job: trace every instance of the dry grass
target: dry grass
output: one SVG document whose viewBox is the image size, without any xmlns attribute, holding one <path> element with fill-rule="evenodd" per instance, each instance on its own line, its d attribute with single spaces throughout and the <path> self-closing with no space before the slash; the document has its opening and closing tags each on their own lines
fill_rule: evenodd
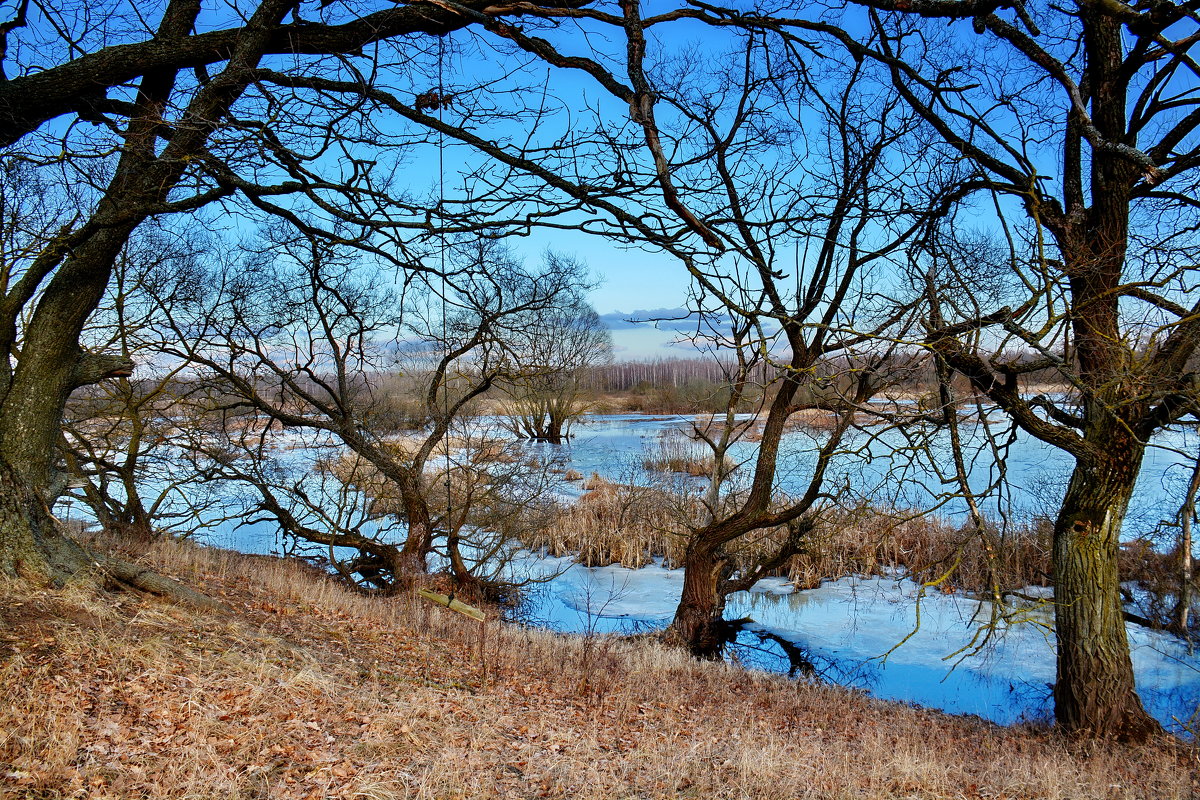
<svg viewBox="0 0 1200 800">
<path fill-rule="evenodd" d="M 5 691 L 0 710 L 0 796 L 10 798 L 580 798 L 1180 798 L 1193 796 L 1196 750 L 1169 739 L 1135 750 L 1112 744 L 1075 745 L 1042 730 L 1012 729 L 873 700 L 857 693 L 692 661 L 645 640 L 581 639 L 475 622 L 404 598 L 382 601 L 349 594 L 324 577 L 297 564 L 163 543 L 146 556 L 149 563 L 207 589 L 230 605 L 230 613 L 203 614 L 134 596 L 99 596 L 83 588 L 52 592 L 0 581 L 0 673 Z"/>
<path fill-rule="evenodd" d="M 901 570 L 920 580 L 933 580 L 950 571 L 939 587 L 943 590 L 988 594 L 994 583 L 1004 590 L 1046 584 L 1050 570 L 1050 530 L 1044 525 L 1014 526 L 1003 534 L 991 531 L 986 542 L 973 531 L 964 531 L 937 517 L 913 517 L 876 506 L 825 513 L 809 536 L 803 551 L 777 572 L 803 590 L 846 575 L 882 575 Z M 578 502 L 561 507 L 547 523 L 518 532 L 527 547 L 557 556 L 572 555 L 589 567 L 616 563 L 636 569 L 660 558 L 667 567 L 682 565 L 691 525 L 705 517 L 699 496 L 653 486 L 639 486 L 610 482 L 594 474 L 583 486 L 589 490 Z M 782 529 L 767 529 L 745 536 L 731 546 L 728 554 L 738 566 L 747 567 L 776 550 L 787 533 Z M 1133 577 L 1139 564 L 1132 552 L 1123 552 L 1122 574 Z"/>
<path fill-rule="evenodd" d="M 785 424 L 785 430 L 825 431 L 834 429 L 838 425 L 839 417 L 835 412 L 818 409 L 802 409 L 792 414 Z M 762 434 L 766 419 L 766 415 L 760 414 L 742 437 L 745 442 L 757 442 L 762 440 Z"/>
<path fill-rule="evenodd" d="M 486 436 L 475 437 L 445 436 L 432 450 L 431 459 L 445 459 L 448 453 L 453 457 L 465 456 L 473 464 L 500 463 L 514 463 L 519 460 L 520 450 L 511 440 Z M 350 483 L 364 479 L 364 473 L 371 469 L 363 458 L 353 453 L 345 453 L 334 459 L 318 462 L 319 467 Z M 404 465 L 410 464 L 425 441 L 414 434 L 396 434 L 381 442 L 380 448 L 398 463 Z"/>
<path fill-rule="evenodd" d="M 801 552 L 775 573 L 804 590 L 847 575 L 884 575 L 900 570 L 919 581 L 937 581 L 939 590 L 983 595 L 1049 584 L 1051 570 L 1051 530 L 1048 520 L 1010 525 L 1004 532 L 989 528 L 984 537 L 932 515 L 916 516 L 892 509 L 868 505 L 824 512 Z M 579 502 L 557 507 L 543 502 L 537 514 L 527 514 L 512 532 L 526 547 L 559 556 L 571 555 L 589 567 L 616 563 L 635 569 L 659 559 L 668 567 L 681 566 L 691 530 L 708 517 L 696 488 L 665 481 L 659 485 L 641 486 L 612 482 L 594 473 L 581 486 L 588 492 Z M 1123 545 L 1119 564 L 1122 580 L 1131 580 L 1163 598 L 1178 590 L 1170 556 L 1158 552 L 1150 542 L 1137 541 Z M 398 491 L 371 465 L 349 454 L 326 468 L 343 481 L 359 487 L 371 497 L 375 512 L 400 513 Z M 642 468 L 698 476 L 712 473 L 712 455 L 682 436 L 664 437 Z M 776 550 L 788 534 L 781 528 L 756 531 L 731 544 L 728 553 L 736 568 L 748 569 Z M 511 463 L 500 442 L 485 442 L 490 448 L 477 448 L 478 456 L 492 463 Z M 485 510 L 475 521 L 487 528 L 490 522 Z M 583 475 L 572 469 L 563 478 L 578 481 Z M 731 508 L 737 497 L 723 498 Z"/>
<path fill-rule="evenodd" d="M 633 568 L 643 567 L 656 558 L 662 558 L 670 565 L 678 564 L 683 554 L 686 530 L 680 523 L 673 496 L 652 488 L 610 482 L 594 474 L 583 484 L 588 492 L 576 502 L 559 507 L 556 514 L 544 524 L 519 531 L 522 542 L 528 548 L 557 556 L 572 556 L 585 566 L 601 566 L 616 563 Z"/>
<path fill-rule="evenodd" d="M 655 449 L 646 456 L 642 463 L 643 469 L 653 472 L 669 472 L 689 475 L 693 477 L 709 477 L 713 475 L 717 460 L 706 445 L 673 432 L 677 434 L 660 438 Z M 724 476 L 732 471 L 734 464 L 729 458 L 722 458 L 721 471 Z"/>
<path fill-rule="evenodd" d="M 589 491 L 576 502 L 559 507 L 556 514 L 539 526 L 518 531 L 523 544 L 530 549 L 556 556 L 571 556 L 586 566 L 603 566 L 615 563 L 636 569 L 660 559 L 668 569 L 682 566 L 692 526 L 706 516 L 700 497 L 654 486 L 643 486 L 611 482 L 594 474 L 583 485 Z M 786 535 L 782 529 L 768 529 L 747 535 L 729 546 L 727 554 L 739 566 L 752 565 L 777 550 L 780 538 Z M 800 562 L 804 561 L 806 569 L 825 569 L 825 561 L 817 563 L 809 553 L 778 574 L 799 576 Z M 822 546 L 814 538 L 812 554 L 816 555 Z M 862 543 L 846 536 L 846 542 L 858 547 Z M 839 577 L 849 572 L 841 572 L 827 577 Z"/>
<path fill-rule="evenodd" d="M 858 509 L 841 510 L 822 519 L 806 552 L 789 563 L 788 577 L 799 588 L 813 588 L 825 580 L 852 574 L 879 575 L 901 570 L 918 580 L 933 581 L 945 577 L 939 584 L 940 590 L 988 593 L 994 585 L 1007 589 L 1047 585 L 1050 571 L 1051 531 L 1044 525 L 1013 526 L 1002 534 L 989 529 L 986 539 L 973 530 L 964 530 L 936 516 L 913 516 L 872 505 Z"/>
</svg>

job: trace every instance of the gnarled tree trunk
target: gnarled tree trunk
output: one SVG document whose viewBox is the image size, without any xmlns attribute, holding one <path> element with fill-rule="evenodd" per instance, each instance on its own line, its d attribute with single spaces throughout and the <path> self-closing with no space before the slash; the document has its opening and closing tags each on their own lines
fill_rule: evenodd
<svg viewBox="0 0 1200 800">
<path fill-rule="evenodd" d="M 687 648 L 696 658 L 715 659 L 719 656 L 728 640 L 729 626 L 723 618 L 727 598 L 719 590 L 727 562 L 711 544 L 698 538 L 689 543 L 684 560 L 684 579 L 681 597 L 672 623 L 668 631 L 668 640 Z"/>
<path fill-rule="evenodd" d="M 68 537 L 48 509 L 40 493 L 31 488 L 19 473 L 0 456 L 0 575 L 23 578 L 42 585 L 61 586 L 72 580 L 92 578 L 107 588 L 132 588 L 204 608 L 222 608 L 220 603 L 175 581 L 140 566 L 91 551 Z"/>
<path fill-rule="evenodd" d="M 1143 447 L 1128 441 L 1094 464 L 1081 459 L 1075 468 L 1055 525 L 1053 549 L 1058 666 L 1054 694 L 1056 719 L 1069 732 L 1141 740 L 1160 728 L 1144 709 L 1136 692 L 1119 590 L 1118 555 L 1120 530 L 1137 477 Z"/>
<path fill-rule="evenodd" d="M 45 501 L 0 457 L 0 573 L 13 577 L 20 576 L 42 584 L 61 585 L 78 573 L 89 568 L 90 560 L 84 550 L 64 535 L 46 507 Z"/>
<path fill-rule="evenodd" d="M 433 525 L 428 503 L 422 489 L 419 485 L 420 478 L 419 474 L 405 475 L 402 480 L 398 480 L 407 524 L 407 536 L 399 555 L 397 580 L 401 583 L 428 572 L 428 557 L 433 548 Z"/>
</svg>

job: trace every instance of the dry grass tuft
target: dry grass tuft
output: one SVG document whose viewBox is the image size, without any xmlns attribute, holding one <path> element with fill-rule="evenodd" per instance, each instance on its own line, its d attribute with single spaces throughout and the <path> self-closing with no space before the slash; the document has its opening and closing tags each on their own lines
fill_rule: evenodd
<svg viewBox="0 0 1200 800">
<path fill-rule="evenodd" d="M 1110 743 L 1076 745 L 1041 730 L 1003 727 L 869 699 L 861 694 L 693 661 L 646 640 L 567 637 L 469 620 L 408 598 L 374 599 L 348 593 L 319 573 L 293 563 L 160 542 L 142 557 L 153 566 L 195 584 L 230 605 L 232 613 L 199 613 L 130 595 L 97 595 L 84 588 L 48 591 L 0 580 L 0 777 L 0 796 L 8 798 L 506 798 L 563 797 L 580 798 L 1180 798 L 1193 796 L 1196 751 L 1171 739 L 1135 750 Z"/>
<path fill-rule="evenodd" d="M 600 566 L 617 563 L 633 568 L 644 566 L 657 557 L 664 558 L 668 564 L 678 563 L 673 559 L 682 558 L 685 531 L 673 506 L 675 497 L 650 487 L 609 482 L 594 474 L 583 486 L 590 491 L 576 502 L 560 507 L 554 517 L 542 525 L 520 531 L 523 544 L 533 550 L 544 551 L 555 556 L 571 555 L 586 566 Z"/>
<path fill-rule="evenodd" d="M 710 449 L 705 445 L 673 432 L 677 434 L 661 438 L 652 452 L 648 453 L 642 464 L 643 469 L 652 472 L 668 472 L 688 475 L 694 477 L 711 477 L 716 469 L 716 461 Z M 731 472 L 734 466 L 732 461 L 725 456 L 720 466 L 721 475 L 726 475 Z"/>
</svg>

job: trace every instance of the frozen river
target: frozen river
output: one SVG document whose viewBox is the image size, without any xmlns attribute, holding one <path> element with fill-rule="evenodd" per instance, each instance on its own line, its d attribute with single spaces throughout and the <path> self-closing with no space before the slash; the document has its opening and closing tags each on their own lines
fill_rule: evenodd
<svg viewBox="0 0 1200 800">
<path fill-rule="evenodd" d="M 794 592 L 781 580 L 768 580 L 730 599 L 727 618 L 751 617 L 730 656 L 749 666 L 787 672 L 802 662 L 805 672 L 887 698 L 983 717 L 1002 723 L 1049 718 L 1055 667 L 1052 621 L 1048 606 L 1032 606 L 1012 620 L 995 626 L 985 641 L 980 627 L 989 622 L 991 606 L 961 596 L 933 593 L 917 601 L 917 586 L 902 578 L 842 578 L 808 591 Z M 670 620 L 679 596 L 683 573 L 653 565 L 635 571 L 617 566 L 587 569 L 569 561 L 523 553 L 514 561 L 515 577 L 543 576 L 549 579 L 530 588 L 522 613 L 527 620 L 559 630 L 589 634 L 641 630 L 663 626 Z M 665 433 L 688 426 L 684 418 L 617 415 L 590 418 L 576 428 L 572 442 L 559 447 L 530 445 L 559 455 L 565 468 L 618 480 L 627 479 Z M 1200 662 L 1176 637 L 1128 625 L 1139 692 L 1152 714 L 1174 731 L 1188 725 L 1200 702 Z M 838 469 L 865 495 L 912 508 L 941 505 L 940 514 L 961 514 L 961 503 L 940 499 L 921 469 L 881 455 L 886 449 L 877 441 L 849 452 Z M 1048 513 L 1053 509 L 1070 465 L 1064 454 L 1028 440 L 1017 440 L 1006 447 L 1007 502 L 1022 513 Z M 1181 437 L 1149 452 L 1126 532 L 1145 534 L 1170 512 L 1170 488 L 1183 477 L 1181 450 L 1195 445 Z M 237 528 L 227 523 L 207 534 L 212 543 L 248 552 L 268 553 L 277 550 L 276 529 L 266 522 Z M 800 431 L 787 439 L 788 469 L 782 470 L 781 489 L 804 478 L 812 437 Z M 981 457 L 972 472 L 972 483 L 982 489 L 995 475 L 989 459 Z M 740 459 L 753 452 L 749 443 L 733 453 Z M 564 493 L 579 492 L 573 485 L 564 485 Z"/>
<path fill-rule="evenodd" d="M 748 666 L 783 672 L 794 671 L 780 640 L 793 646 L 819 678 L 866 690 L 876 696 L 966 714 L 975 714 L 1003 724 L 1051 718 L 1050 688 L 1055 678 L 1054 642 L 1048 607 L 1032 605 L 1011 622 L 999 624 L 988 641 L 980 640 L 991 606 L 961 596 L 930 593 L 917 602 L 918 587 L 906 579 L 874 577 L 832 580 L 815 589 L 795 592 L 781 579 L 761 580 L 752 591 L 731 596 L 726 616 L 731 619 L 752 618 L 729 654 Z M 682 571 L 650 566 L 635 570 L 614 566 L 587 569 L 566 559 L 547 559 L 528 554 L 524 568 L 531 573 L 541 571 L 558 576 L 534 588 L 524 613 L 537 623 L 560 630 L 583 633 L 636 632 L 665 626 L 671 619 L 682 588 Z M 1138 689 L 1147 708 L 1169 729 L 1181 731 L 1200 705 L 1200 662 L 1176 636 L 1128 625 Z"/>
</svg>

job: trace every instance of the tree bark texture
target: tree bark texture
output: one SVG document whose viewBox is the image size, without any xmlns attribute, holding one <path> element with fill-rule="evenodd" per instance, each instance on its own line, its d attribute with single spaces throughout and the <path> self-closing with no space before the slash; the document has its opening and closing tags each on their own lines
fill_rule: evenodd
<svg viewBox="0 0 1200 800">
<path fill-rule="evenodd" d="M 681 598 L 668 633 L 668 639 L 686 647 L 696 658 L 715 659 L 719 656 L 728 640 L 729 627 L 723 618 L 726 598 L 719 590 L 726 561 L 708 542 L 694 540 L 686 550 L 684 562 L 684 578 Z"/>
<path fill-rule="evenodd" d="M 1197 510 L 1196 506 L 1197 496 L 1200 492 L 1200 460 L 1193 467 L 1192 475 L 1179 512 L 1180 535 L 1177 542 L 1178 574 L 1179 587 L 1175 606 L 1167 629 L 1190 640 L 1189 620 L 1193 596 L 1193 585 L 1194 571 L 1192 554 L 1193 540 L 1192 530 Z"/>
<path fill-rule="evenodd" d="M 1140 740 L 1160 729 L 1136 694 L 1121 599 L 1117 564 L 1122 524 L 1140 469 L 1149 432 L 1135 433 L 1149 410 L 1127 338 L 1123 336 L 1119 303 L 1128 250 L 1131 194 L 1140 170 L 1131 160 L 1105 152 L 1094 152 L 1087 181 L 1092 205 L 1086 207 L 1084 164 L 1072 121 L 1067 124 L 1071 142 L 1065 214 L 1050 227 L 1061 252 L 1070 288 L 1071 316 L 1080 384 L 1085 387 L 1081 446 L 1075 449 L 1076 464 L 1053 531 L 1058 663 L 1054 697 L 1057 722 L 1068 732 Z M 1123 70 L 1122 24 L 1108 15 L 1087 13 L 1083 26 L 1093 125 L 1108 142 L 1126 140 L 1128 79 Z"/>
<path fill-rule="evenodd" d="M 407 536 L 399 556 L 398 565 L 400 569 L 396 576 L 398 581 L 428 572 L 428 557 L 433 548 L 433 525 L 428 503 L 419 484 L 420 475 L 410 475 L 399 481 L 407 525 Z"/>
<path fill-rule="evenodd" d="M 12 577 L 23 577 L 42 584 L 61 584 L 68 578 L 89 565 L 83 550 L 60 534 L 42 499 L 36 495 L 12 468 L 0 457 L 0 573 Z"/>
<path fill-rule="evenodd" d="M 24 478 L 0 457 L 0 575 L 28 580 L 36 584 L 60 587 L 73 580 L 94 580 L 103 587 L 117 589 L 134 589 L 206 609 L 219 609 L 223 606 L 207 596 L 144 567 L 88 550 L 66 535 L 40 495 L 29 487 Z"/>
<path fill-rule="evenodd" d="M 1142 449 L 1137 446 L 1132 458 L 1127 448 L 1114 450 L 1113 456 L 1097 464 L 1080 463 L 1074 471 L 1055 526 L 1053 550 L 1058 660 L 1054 697 L 1056 719 L 1062 727 L 1074 733 L 1142 740 L 1160 728 L 1144 709 L 1136 692 L 1120 595 L 1117 562 L 1121 526 L 1137 477 Z"/>
</svg>

